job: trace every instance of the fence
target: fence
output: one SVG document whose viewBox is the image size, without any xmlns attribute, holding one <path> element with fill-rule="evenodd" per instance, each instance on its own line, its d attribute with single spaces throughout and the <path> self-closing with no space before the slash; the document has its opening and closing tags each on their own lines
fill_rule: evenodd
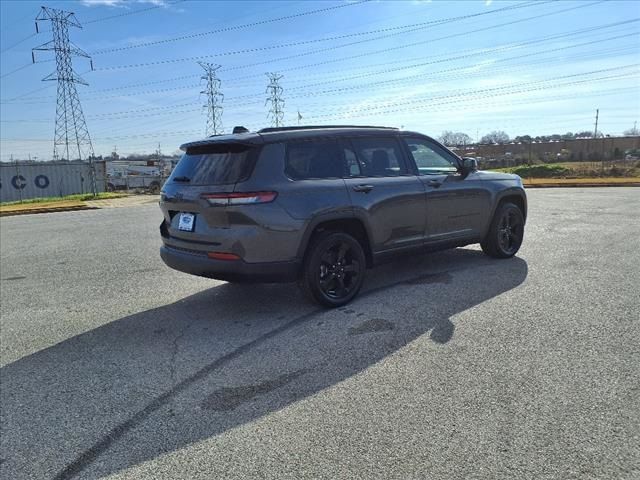
<svg viewBox="0 0 640 480">
<path fill-rule="evenodd" d="M 159 193 L 167 178 L 167 175 L 155 175 L 132 174 L 128 175 L 107 175 L 106 186 L 106 191 L 124 191 L 130 193 L 150 193 L 155 194 Z"/>
<path fill-rule="evenodd" d="M 91 193 L 92 189 L 89 165 L 83 162 L 18 162 L 14 163 L 0 163 L 0 202 L 18 201 L 35 198 L 64 196 L 74 194 Z M 104 162 L 95 162 L 97 192 L 104 192 L 106 176 Z"/>
</svg>

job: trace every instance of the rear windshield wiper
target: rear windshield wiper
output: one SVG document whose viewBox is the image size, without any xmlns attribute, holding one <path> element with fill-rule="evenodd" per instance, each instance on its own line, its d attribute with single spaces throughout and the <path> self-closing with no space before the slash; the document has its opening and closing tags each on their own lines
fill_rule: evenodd
<svg viewBox="0 0 640 480">
<path fill-rule="evenodd" d="M 183 176 L 178 176 L 174 178 L 173 181 L 178 182 L 190 182 L 191 179 L 189 177 Z"/>
</svg>

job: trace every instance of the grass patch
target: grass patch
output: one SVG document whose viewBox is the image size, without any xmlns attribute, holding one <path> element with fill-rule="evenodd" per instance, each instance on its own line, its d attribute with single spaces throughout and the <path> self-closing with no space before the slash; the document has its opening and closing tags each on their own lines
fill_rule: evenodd
<svg viewBox="0 0 640 480">
<path fill-rule="evenodd" d="M 635 186 L 640 185 L 640 177 L 598 177 L 594 178 L 551 178 L 547 179 L 531 178 L 522 179 L 525 186 L 559 186 L 602 185 L 630 185 Z"/>
<path fill-rule="evenodd" d="M 0 202 L 0 206 L 24 205 L 28 204 L 45 203 L 51 203 L 75 201 L 99 200 L 104 199 L 118 198 L 127 196 L 127 194 L 111 192 L 100 192 L 95 196 L 92 194 L 77 194 L 60 197 L 47 197 L 28 199 L 22 201 Z"/>
<path fill-rule="evenodd" d="M 640 176 L 640 163 L 621 162 L 609 161 L 604 164 L 597 162 L 573 162 L 553 163 L 530 165 L 523 165 L 511 167 L 492 169 L 498 171 L 516 174 L 523 178 L 541 179 L 562 178 L 633 178 Z"/>
<path fill-rule="evenodd" d="M 550 178 L 566 176 L 571 173 L 571 170 L 561 165 L 555 164 L 544 164 L 540 165 L 536 165 L 526 166 L 528 165 L 498 169 L 501 171 L 516 174 L 523 178 Z"/>
</svg>

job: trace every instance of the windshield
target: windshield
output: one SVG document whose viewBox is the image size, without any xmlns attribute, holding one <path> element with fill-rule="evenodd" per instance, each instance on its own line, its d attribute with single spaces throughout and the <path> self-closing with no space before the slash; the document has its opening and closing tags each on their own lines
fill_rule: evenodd
<svg viewBox="0 0 640 480">
<path fill-rule="evenodd" d="M 252 171 L 256 155 L 256 147 L 239 144 L 215 144 L 189 148 L 182 157 L 169 179 L 169 182 L 183 183 L 191 185 L 220 185 L 237 183 L 247 178 Z"/>
</svg>

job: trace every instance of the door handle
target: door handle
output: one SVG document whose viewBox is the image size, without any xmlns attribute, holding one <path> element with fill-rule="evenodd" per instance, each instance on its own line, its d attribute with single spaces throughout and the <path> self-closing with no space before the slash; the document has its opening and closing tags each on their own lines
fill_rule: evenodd
<svg viewBox="0 0 640 480">
<path fill-rule="evenodd" d="M 353 187 L 353 189 L 356 193 L 357 192 L 369 193 L 374 187 L 373 185 L 365 184 L 360 184 L 362 185 L 357 185 Z"/>
<path fill-rule="evenodd" d="M 427 183 L 427 185 L 432 187 L 437 188 L 441 186 L 442 184 L 442 182 L 437 180 L 429 180 Z"/>
</svg>

